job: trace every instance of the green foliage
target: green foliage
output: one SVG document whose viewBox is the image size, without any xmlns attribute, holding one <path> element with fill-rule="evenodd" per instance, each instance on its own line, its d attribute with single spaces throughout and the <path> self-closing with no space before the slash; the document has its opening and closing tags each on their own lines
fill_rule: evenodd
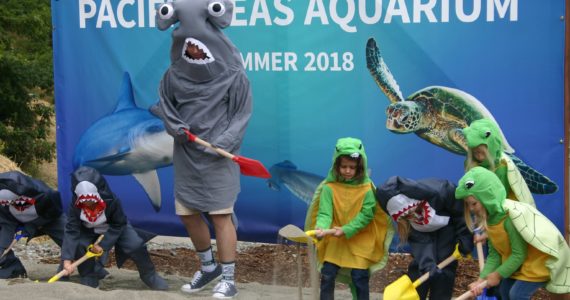
<svg viewBox="0 0 570 300">
<path fill-rule="evenodd" d="M 0 0 L 0 152 L 9 157 L 24 169 L 28 167 L 33 167 L 39 162 L 53 160 L 56 145 L 48 140 L 51 121 L 54 114 L 53 107 L 53 78 L 51 13 L 49 0 Z"/>
</svg>

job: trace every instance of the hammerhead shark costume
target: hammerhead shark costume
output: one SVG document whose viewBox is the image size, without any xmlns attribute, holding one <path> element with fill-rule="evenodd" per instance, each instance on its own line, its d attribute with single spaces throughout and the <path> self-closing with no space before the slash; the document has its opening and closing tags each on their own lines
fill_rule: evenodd
<svg viewBox="0 0 570 300">
<path fill-rule="evenodd" d="M 238 165 L 195 143 L 189 142 L 185 129 L 215 146 L 237 155 L 252 111 L 252 99 L 250 87 L 239 52 L 229 39 L 220 30 L 229 26 L 232 18 L 233 4 L 230 0 L 211 1 L 207 0 L 194 0 L 192 1 L 177 1 L 162 5 L 157 13 L 157 27 L 163 31 L 178 22 L 178 26 L 172 31 L 171 64 L 162 79 L 159 90 L 160 102 L 150 110 L 164 121 L 166 131 L 175 138 L 173 161 L 175 176 L 175 198 L 185 206 L 203 212 L 213 211 L 232 207 L 240 190 L 240 173 Z"/>
</svg>

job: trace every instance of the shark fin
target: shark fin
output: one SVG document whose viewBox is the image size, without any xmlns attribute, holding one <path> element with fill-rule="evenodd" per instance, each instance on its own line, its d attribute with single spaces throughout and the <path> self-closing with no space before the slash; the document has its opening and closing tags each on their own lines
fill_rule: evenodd
<svg viewBox="0 0 570 300">
<path fill-rule="evenodd" d="M 142 173 L 134 173 L 132 174 L 135 178 L 141 185 L 147 194 L 151 201 L 153 208 L 158 212 L 161 207 L 161 193 L 160 184 L 156 170 L 153 170 L 148 172 Z"/>
<path fill-rule="evenodd" d="M 276 164 L 276 166 L 278 166 L 282 168 L 290 169 L 295 170 L 297 169 L 297 166 L 292 162 L 288 160 L 286 160 L 282 162 Z"/>
<path fill-rule="evenodd" d="M 133 109 L 137 107 L 134 99 L 134 95 L 130 76 L 128 72 L 125 72 L 123 76 L 123 80 L 121 85 L 120 92 L 119 96 L 117 100 L 117 105 L 114 111 L 115 112 L 128 109 Z"/>
</svg>

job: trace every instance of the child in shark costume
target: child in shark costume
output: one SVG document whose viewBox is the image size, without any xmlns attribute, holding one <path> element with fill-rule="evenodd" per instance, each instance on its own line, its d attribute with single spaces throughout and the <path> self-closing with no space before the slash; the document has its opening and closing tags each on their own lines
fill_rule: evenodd
<svg viewBox="0 0 570 300">
<path fill-rule="evenodd" d="M 47 234 L 57 245 L 62 246 L 66 218 L 62 211 L 62 205 L 59 192 L 52 189 L 43 182 L 16 171 L 0 173 L 0 257 L 10 245 L 15 237 L 18 227 L 23 227 L 23 231 L 30 239 L 36 236 Z M 11 249 L 0 260 L 0 278 L 4 279 L 9 278 L 26 276 L 26 270 Z"/>
<path fill-rule="evenodd" d="M 516 200 L 535 206 L 533 197 L 527 185 L 518 168 L 508 156 L 503 153 L 503 144 L 500 131 L 495 122 L 489 119 L 480 119 L 473 122 L 467 127 L 462 130 L 464 134 L 469 148 L 465 164 L 466 170 L 468 170 L 475 166 L 479 166 L 484 167 L 492 171 L 499 177 L 505 188 L 509 199 Z"/>
<path fill-rule="evenodd" d="M 361 140 L 353 138 L 342 138 L 337 141 L 333 157 L 333 165 L 323 183 L 318 187 L 308 212 L 305 229 L 317 229 L 317 237 L 322 239 L 316 245 L 318 262 L 322 265 L 321 270 L 321 284 L 320 299 L 333 299 L 335 279 L 350 284 L 354 299 L 369 299 L 369 274 L 383 268 L 387 261 L 389 245 L 392 239 L 393 233 L 390 229 L 389 217 L 379 208 L 374 196 L 374 187 L 367 173 L 367 158 Z M 322 236 L 322 229 L 335 228 L 335 234 L 328 236 Z"/>
<path fill-rule="evenodd" d="M 108 257 L 108 252 L 111 248 L 115 247 L 117 265 L 119 269 L 126 260 L 130 257 L 137 267 L 141 280 L 153 290 L 167 290 L 168 286 L 165 280 L 158 275 L 148 253 L 145 243 L 154 237 L 154 234 L 134 229 L 128 221 L 124 213 L 119 199 L 111 190 L 106 181 L 97 170 L 89 167 L 80 167 L 72 173 L 71 178 L 73 196 L 68 215 L 68 222 L 65 228 L 65 237 L 62 249 L 62 259 L 64 263 L 64 269 L 70 274 L 75 271 L 71 265 L 72 261 L 82 257 L 86 252 L 86 248 L 91 244 L 103 233 L 104 237 L 98 245 L 93 246 L 92 253 L 105 253 L 97 259 L 89 259 L 78 266 L 81 284 L 96 288 L 99 284 L 99 280 L 105 277 L 108 273 L 103 269 Z"/>
<path fill-rule="evenodd" d="M 486 279 L 489 286 L 499 286 L 502 299 L 529 299 L 539 287 L 545 286 L 548 291 L 557 294 L 570 293 L 570 248 L 554 224 L 531 205 L 526 203 L 505 199 L 507 195 L 504 186 L 498 177 L 492 172 L 482 167 L 475 167 L 466 173 L 460 180 L 455 193 L 456 199 L 465 199 L 465 217 L 470 228 L 483 227 L 488 234 L 489 248 L 489 255 L 479 279 L 470 286 L 475 295 L 481 294 L 482 290 L 478 285 Z M 475 215 L 475 222 L 471 221 L 471 214 Z"/>
<path fill-rule="evenodd" d="M 182 291 L 189 293 L 197 292 L 221 276 L 222 280 L 214 289 L 214 297 L 230 298 L 237 294 L 234 278 L 236 238 L 235 226 L 232 221 L 233 207 L 240 189 L 240 172 L 238 164 L 188 140 L 187 130 L 215 146 L 234 154 L 238 154 L 252 110 L 252 99 L 250 87 L 239 52 L 229 39 L 222 33 L 222 29 L 230 25 L 233 14 L 233 2 L 229 0 L 182 0 L 163 4 L 158 8 L 156 20 L 159 29 L 164 30 L 178 23 L 172 32 L 171 64 L 162 79 L 159 90 L 160 98 L 159 105 L 150 109 L 163 120 L 167 131 L 175 140 L 173 157 L 175 198 L 176 212 L 184 224 L 201 259 L 202 267 L 195 275 L 192 282 L 182 287 Z M 222 268 L 214 261 L 209 230 L 200 213 L 208 213 L 215 228 Z"/>
<path fill-rule="evenodd" d="M 459 251 L 463 254 L 469 254 L 473 247 L 473 236 L 467 228 L 463 214 L 463 203 L 454 198 L 455 185 L 447 180 L 431 178 L 416 181 L 409 179 L 395 176 L 390 178 L 377 189 L 376 197 L 382 207 L 393 219 L 397 224 L 400 240 L 403 244 L 407 241 L 410 246 L 413 259 L 408 268 L 408 275 L 412 281 L 417 279 L 425 273 L 430 272 L 429 281 L 416 288 L 420 299 L 426 299 L 429 292 L 429 299 L 451 299 L 452 295 L 457 265 L 456 261 L 441 270 L 436 265 L 451 255 L 455 251 L 455 247 L 459 242 Z"/>
</svg>

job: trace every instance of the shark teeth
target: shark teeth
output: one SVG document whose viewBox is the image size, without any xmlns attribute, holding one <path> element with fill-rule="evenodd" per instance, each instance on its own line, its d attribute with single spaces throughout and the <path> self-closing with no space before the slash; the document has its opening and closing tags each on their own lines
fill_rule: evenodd
<svg viewBox="0 0 570 300">
<path fill-rule="evenodd" d="M 192 38 L 186 38 L 182 52 L 182 57 L 188 62 L 192 64 L 204 65 L 205 64 L 211 63 L 215 61 L 215 59 L 210 51 L 207 46 L 200 41 L 196 39 Z"/>
</svg>

